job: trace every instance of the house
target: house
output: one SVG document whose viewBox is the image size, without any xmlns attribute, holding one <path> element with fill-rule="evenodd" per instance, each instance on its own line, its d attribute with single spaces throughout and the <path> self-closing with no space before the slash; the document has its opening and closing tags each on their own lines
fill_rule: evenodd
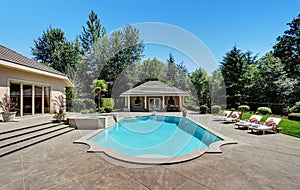
<svg viewBox="0 0 300 190">
<path fill-rule="evenodd" d="M 121 94 L 120 97 L 125 97 L 125 111 L 156 111 L 154 110 L 161 111 L 180 111 L 184 103 L 184 97 L 190 96 L 189 94 L 177 88 L 169 86 L 165 83 L 158 81 L 150 81 L 140 85 Z"/>
<path fill-rule="evenodd" d="M 17 104 L 17 116 L 24 117 L 22 116 L 52 113 L 57 109 L 54 104 L 55 98 L 65 93 L 65 87 L 72 87 L 73 85 L 66 75 L 51 68 L 41 63 L 39 63 L 1 45 L 0 46 L 0 98 L 2 98 L 6 92 Z"/>
</svg>

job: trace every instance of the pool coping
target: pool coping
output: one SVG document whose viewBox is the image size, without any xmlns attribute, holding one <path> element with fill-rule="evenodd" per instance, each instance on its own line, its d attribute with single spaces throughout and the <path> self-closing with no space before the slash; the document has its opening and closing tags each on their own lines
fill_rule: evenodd
<svg viewBox="0 0 300 190">
<path fill-rule="evenodd" d="M 83 137 L 73 142 L 75 143 L 80 144 L 85 144 L 89 146 L 87 152 L 100 153 L 104 153 L 105 155 L 114 159 L 128 163 L 141 164 L 145 165 L 150 164 L 148 165 L 161 164 L 172 164 L 184 162 L 197 158 L 201 156 L 206 153 L 213 154 L 222 154 L 222 150 L 219 148 L 225 145 L 233 144 L 237 144 L 237 142 L 221 134 L 220 133 L 209 128 L 205 125 L 198 122 L 186 116 L 186 118 L 200 126 L 209 132 L 223 140 L 219 141 L 210 144 L 208 148 L 198 148 L 194 150 L 194 151 L 184 155 L 171 157 L 155 158 L 157 157 L 149 158 L 129 156 L 116 151 L 112 148 L 101 148 L 98 143 L 88 140 L 90 138 L 105 130 L 106 129 L 98 129 Z M 113 125 L 111 125 L 107 128 L 109 128 Z M 124 118 L 119 118 L 120 120 Z"/>
</svg>

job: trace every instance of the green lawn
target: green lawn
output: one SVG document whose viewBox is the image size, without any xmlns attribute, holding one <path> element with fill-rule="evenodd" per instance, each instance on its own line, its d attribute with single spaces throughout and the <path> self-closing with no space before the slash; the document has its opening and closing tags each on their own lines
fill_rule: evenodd
<svg viewBox="0 0 300 190">
<path fill-rule="evenodd" d="M 282 128 L 282 133 L 293 136 L 298 137 L 300 138 L 300 122 L 287 119 L 283 118 L 282 119 L 280 123 L 279 122 L 279 127 Z M 245 120 L 249 119 L 252 114 L 248 113 L 243 113 L 241 120 Z M 276 117 L 274 116 L 263 115 L 261 122 L 263 122 L 269 117 Z"/>
</svg>

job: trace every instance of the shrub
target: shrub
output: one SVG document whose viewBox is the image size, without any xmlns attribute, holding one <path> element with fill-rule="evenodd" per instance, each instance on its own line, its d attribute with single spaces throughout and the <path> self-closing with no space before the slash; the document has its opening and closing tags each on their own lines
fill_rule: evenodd
<svg viewBox="0 0 300 190">
<path fill-rule="evenodd" d="M 238 110 L 245 112 L 249 111 L 250 110 L 250 106 L 246 105 L 240 105 L 238 108 Z"/>
<path fill-rule="evenodd" d="M 92 108 L 90 108 L 89 111 L 89 113 L 94 113 L 96 111 Z"/>
<path fill-rule="evenodd" d="M 230 111 L 235 111 L 235 108 L 230 108 Z"/>
<path fill-rule="evenodd" d="M 290 113 L 300 113 L 300 102 L 296 102 L 294 106 L 289 109 Z"/>
<path fill-rule="evenodd" d="M 94 101 L 94 100 L 87 98 L 83 99 L 74 99 L 72 102 L 72 106 L 74 110 L 78 112 L 85 109 L 89 109 L 93 108 L 93 110 L 96 106 L 95 102 Z"/>
<path fill-rule="evenodd" d="M 108 107 L 109 107 L 113 108 L 114 106 L 114 100 L 111 98 L 101 98 L 101 107 L 105 107 L 103 108 Z"/>
<path fill-rule="evenodd" d="M 266 107 L 258 107 L 257 110 L 258 113 L 261 114 L 266 115 L 267 114 L 271 114 L 272 112 L 270 108 Z"/>
<path fill-rule="evenodd" d="M 211 105 L 211 113 L 214 114 L 218 114 L 221 110 L 221 106 L 217 105 L 213 105 L 212 107 Z"/>
<path fill-rule="evenodd" d="M 105 107 L 104 110 L 106 113 L 111 113 L 113 109 L 111 108 L 113 107 Z"/>
<path fill-rule="evenodd" d="M 291 120 L 300 121 L 300 113 L 292 113 L 288 115 L 288 119 Z"/>
<path fill-rule="evenodd" d="M 201 105 L 199 109 L 200 109 L 200 113 L 205 114 L 208 110 L 209 108 L 205 105 Z"/>
<path fill-rule="evenodd" d="M 290 112 L 289 113 L 289 108 L 287 106 L 286 108 L 282 108 L 282 111 L 283 115 L 287 116 Z"/>
</svg>

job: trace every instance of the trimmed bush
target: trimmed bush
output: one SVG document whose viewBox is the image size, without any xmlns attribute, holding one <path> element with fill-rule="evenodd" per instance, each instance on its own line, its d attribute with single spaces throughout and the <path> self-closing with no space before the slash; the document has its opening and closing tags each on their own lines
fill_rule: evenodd
<svg viewBox="0 0 300 190">
<path fill-rule="evenodd" d="M 240 111 L 246 112 L 250 110 L 250 106 L 246 105 L 242 105 L 240 106 L 239 106 L 237 110 L 241 110 Z"/>
<path fill-rule="evenodd" d="M 289 109 L 290 113 L 300 113 L 300 102 L 296 102 L 294 106 Z"/>
<path fill-rule="evenodd" d="M 113 109 L 111 108 L 113 107 L 105 107 L 104 110 L 106 113 L 111 113 Z"/>
<path fill-rule="evenodd" d="M 292 113 L 288 115 L 288 118 L 289 120 L 300 121 L 300 113 Z"/>
<path fill-rule="evenodd" d="M 200 113 L 203 114 L 205 114 L 208 110 L 209 108 L 205 105 L 201 105 L 199 109 L 200 109 Z"/>
<path fill-rule="evenodd" d="M 235 108 L 230 108 L 230 111 L 235 111 Z"/>
<path fill-rule="evenodd" d="M 211 105 L 211 113 L 214 114 L 218 114 L 221 110 L 221 106 L 217 105 L 213 105 L 212 107 Z"/>
<path fill-rule="evenodd" d="M 72 108 L 76 111 L 78 112 L 82 110 L 87 109 L 93 108 L 93 110 L 96 106 L 95 102 L 94 101 L 94 100 L 87 98 L 83 99 L 74 99 L 72 102 Z"/>
<path fill-rule="evenodd" d="M 257 110 L 258 113 L 261 114 L 265 115 L 270 114 L 272 113 L 271 109 L 267 107 L 258 107 Z"/>
<path fill-rule="evenodd" d="M 114 100 L 111 98 L 101 98 L 101 107 L 105 107 L 103 108 L 108 107 L 109 107 L 113 108 L 114 106 Z"/>
</svg>

